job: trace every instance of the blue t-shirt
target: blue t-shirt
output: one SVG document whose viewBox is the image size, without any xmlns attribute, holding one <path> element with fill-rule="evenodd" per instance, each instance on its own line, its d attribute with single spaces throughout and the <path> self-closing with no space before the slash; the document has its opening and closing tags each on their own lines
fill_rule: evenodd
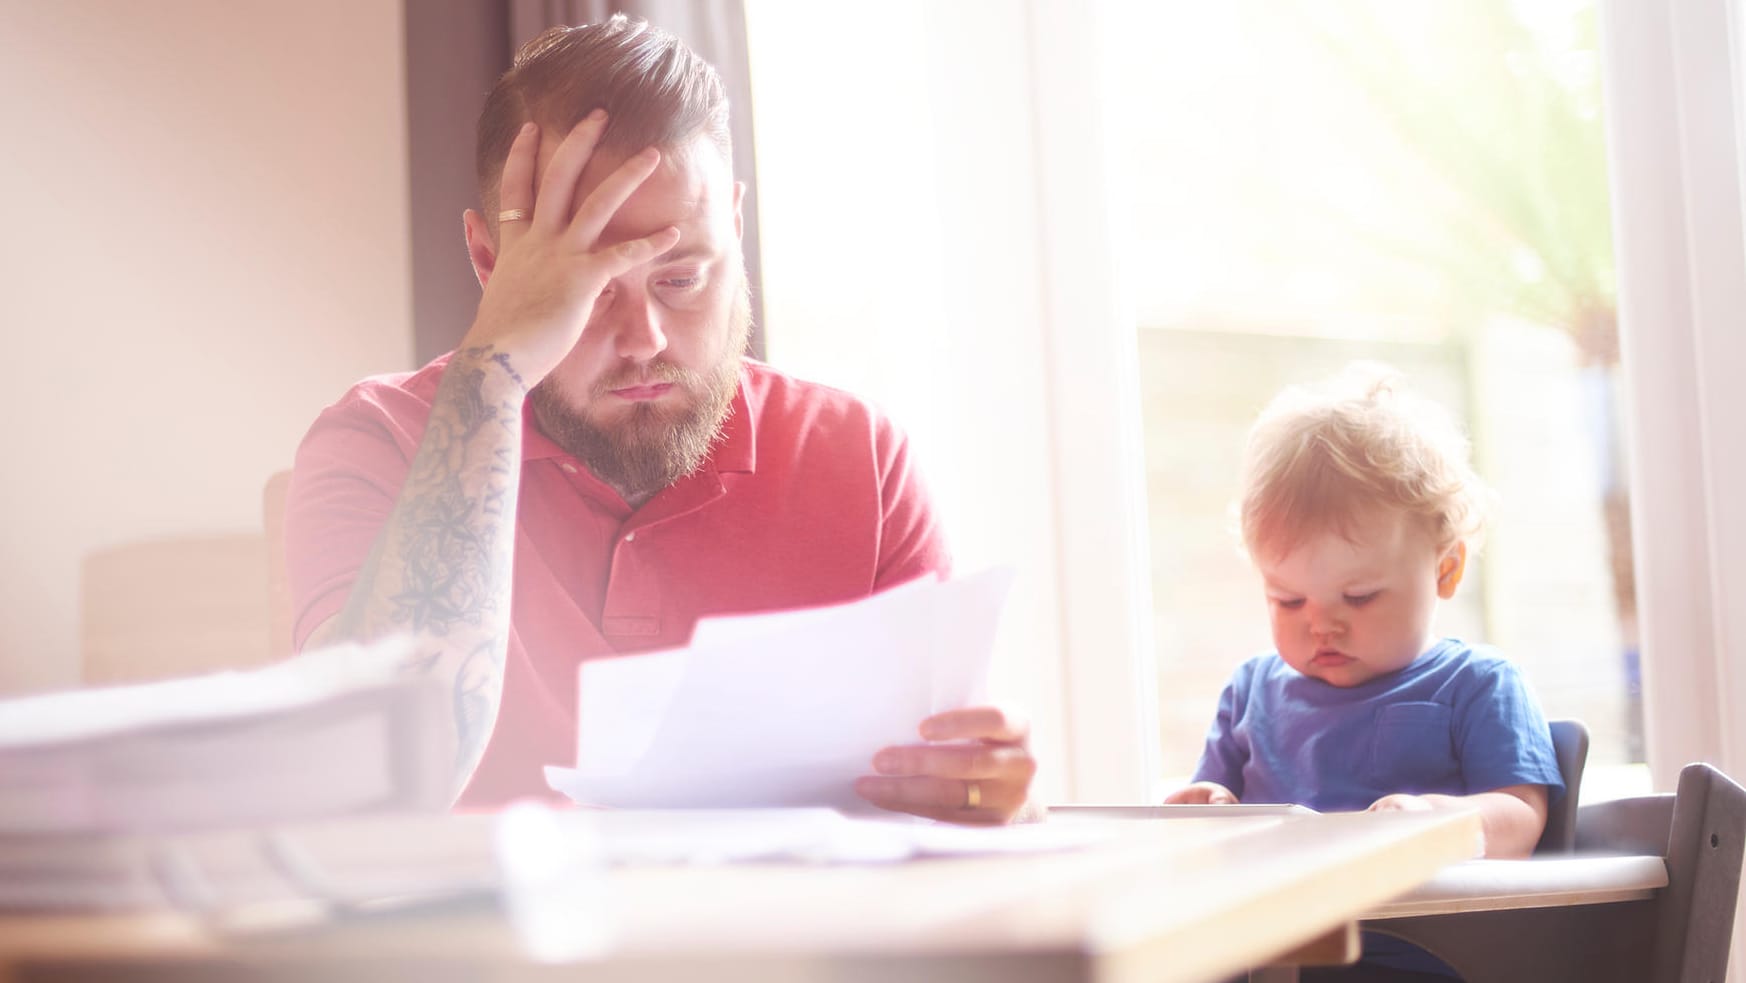
<svg viewBox="0 0 1746 983">
<path fill-rule="evenodd" d="M 1382 796 L 1395 793 L 1467 795 L 1519 784 L 1543 784 L 1554 801 L 1564 791 L 1546 720 L 1517 668 L 1494 649 L 1443 638 L 1405 668 L 1352 687 L 1338 687 L 1296 672 L 1275 653 L 1252 658 L 1238 668 L 1223 693 L 1194 780 L 1219 782 L 1245 802 L 1297 803 L 1321 811 L 1361 811 Z"/>
<path fill-rule="evenodd" d="M 1443 638 L 1404 669 L 1346 689 L 1297 673 L 1276 653 L 1251 658 L 1237 669 L 1222 695 L 1194 780 L 1218 782 L 1246 802 L 1296 803 L 1321 811 L 1360 811 L 1383 796 L 1396 793 L 1467 795 L 1519 784 L 1546 784 L 1550 802 L 1564 793 L 1547 722 L 1517 668 L 1494 649 Z M 1363 963 L 1454 976 L 1454 971 L 1427 952 L 1392 937 L 1365 932 Z"/>
</svg>

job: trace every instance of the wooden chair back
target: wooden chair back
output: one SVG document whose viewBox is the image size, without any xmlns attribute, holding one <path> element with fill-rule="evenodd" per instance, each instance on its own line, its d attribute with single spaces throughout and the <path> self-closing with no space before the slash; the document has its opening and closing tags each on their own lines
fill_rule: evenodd
<svg viewBox="0 0 1746 983">
<path fill-rule="evenodd" d="M 273 474 L 264 486 L 262 504 L 263 528 L 265 533 L 269 644 L 273 658 L 289 657 L 292 645 L 291 604 L 285 549 L 285 512 L 291 472 L 286 470 Z"/>
<path fill-rule="evenodd" d="M 106 547 L 87 555 L 82 563 L 80 593 L 82 680 L 85 685 L 132 683 L 259 664 L 269 660 L 265 537 L 255 533 L 164 539 Z"/>
</svg>

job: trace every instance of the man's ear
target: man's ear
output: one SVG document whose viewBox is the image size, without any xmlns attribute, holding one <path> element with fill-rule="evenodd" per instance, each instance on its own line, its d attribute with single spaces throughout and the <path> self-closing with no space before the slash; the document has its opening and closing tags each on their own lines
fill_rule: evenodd
<svg viewBox="0 0 1746 983">
<path fill-rule="evenodd" d="M 470 260 L 478 281 L 482 288 L 486 285 L 494 269 L 496 246 L 484 217 L 477 210 L 467 209 L 463 215 L 464 234 Z"/>
<path fill-rule="evenodd" d="M 746 184 L 742 181 L 734 181 L 733 210 L 736 239 L 743 240 L 743 203 Z"/>
<path fill-rule="evenodd" d="M 1438 563 L 1437 582 L 1438 597 L 1446 600 L 1453 596 L 1464 574 L 1467 555 L 1467 549 L 1464 541 L 1457 541 L 1443 554 Z"/>
</svg>

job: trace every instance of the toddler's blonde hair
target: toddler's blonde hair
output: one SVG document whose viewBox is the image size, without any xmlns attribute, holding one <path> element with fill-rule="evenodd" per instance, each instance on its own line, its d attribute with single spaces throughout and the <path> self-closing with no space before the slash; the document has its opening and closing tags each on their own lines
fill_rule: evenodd
<svg viewBox="0 0 1746 983">
<path fill-rule="evenodd" d="M 1259 548 L 1275 555 L 1285 554 L 1315 534 L 1332 532 L 1351 539 L 1360 520 L 1380 508 L 1397 510 L 1422 521 L 1439 550 L 1464 540 L 1472 553 L 1478 548 L 1491 493 L 1470 467 L 1470 444 L 1451 415 L 1443 406 L 1406 391 L 1401 374 L 1381 363 L 1359 362 L 1320 386 L 1290 386 L 1271 401 L 1251 428 L 1247 442 L 1238 515 L 1243 546 L 1254 556 Z"/>
</svg>

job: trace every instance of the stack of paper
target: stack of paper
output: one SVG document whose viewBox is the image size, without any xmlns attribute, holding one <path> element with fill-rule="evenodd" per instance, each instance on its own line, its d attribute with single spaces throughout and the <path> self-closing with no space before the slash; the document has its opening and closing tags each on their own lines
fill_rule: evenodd
<svg viewBox="0 0 1746 983">
<path fill-rule="evenodd" d="M 850 810 L 870 808 L 853 793 L 853 780 L 870 772 L 872 756 L 882 747 L 919 742 L 918 724 L 931 714 L 983 702 L 1000 610 L 1011 581 L 1011 569 L 1002 568 L 951 581 L 921 580 L 863 601 L 820 609 L 700 621 L 687 648 L 584 663 L 580 676 L 577 768 L 546 768 L 550 786 L 583 804 L 628 808 L 827 806 Z"/>
<path fill-rule="evenodd" d="M 186 833 L 0 837 L 0 910 L 127 910 L 177 908 L 205 915 L 227 928 L 280 927 L 283 923 L 322 918 L 339 911 L 386 907 L 425 899 L 494 892 L 498 878 L 491 845 L 492 816 L 394 812 L 308 822 L 242 827 Z"/>
<path fill-rule="evenodd" d="M 398 644 L 367 649 L 342 646 L 256 670 L 0 701 L 0 836 L 165 832 L 322 817 L 392 809 L 440 809 L 447 804 L 453 757 L 439 739 L 445 696 L 433 681 L 399 676 L 396 670 L 404 655 Z"/>
</svg>

